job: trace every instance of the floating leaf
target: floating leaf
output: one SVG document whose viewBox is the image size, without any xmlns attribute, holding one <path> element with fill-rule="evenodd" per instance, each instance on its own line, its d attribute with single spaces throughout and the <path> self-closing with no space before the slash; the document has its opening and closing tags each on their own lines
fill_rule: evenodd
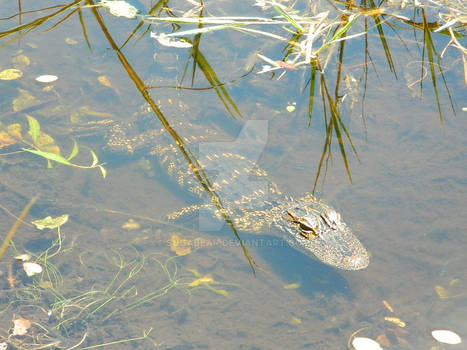
<svg viewBox="0 0 467 350">
<path fill-rule="evenodd" d="M 23 268 L 26 273 L 28 277 L 30 277 L 36 274 L 41 273 L 43 269 L 42 268 L 39 264 L 30 262 L 24 262 L 23 264 Z"/>
<path fill-rule="evenodd" d="M 28 330 L 31 326 L 31 322 L 28 320 L 21 317 L 17 317 L 19 318 L 13 320 L 14 325 L 14 329 L 13 330 L 12 335 L 16 336 L 17 335 L 22 336 L 26 334 Z"/>
<path fill-rule="evenodd" d="M 42 83 L 50 83 L 55 81 L 58 80 L 58 77 L 54 75 L 41 75 L 37 77 L 36 76 L 35 80 Z"/>
<path fill-rule="evenodd" d="M 290 284 L 284 285 L 283 288 L 289 290 L 293 289 L 297 289 L 300 288 L 300 284 L 298 283 L 292 283 Z"/>
<path fill-rule="evenodd" d="M 0 80 L 12 80 L 19 79 L 23 75 L 22 71 L 18 69 L 10 68 L 11 69 L 6 69 L 0 72 Z"/>
<path fill-rule="evenodd" d="M 452 345 L 460 344 L 462 341 L 461 337 L 456 333 L 452 331 L 448 330 L 433 330 L 431 333 L 434 339 L 438 341 L 439 342 Z"/>
<path fill-rule="evenodd" d="M 48 216 L 42 219 L 32 221 L 31 223 L 35 225 L 37 229 L 42 230 L 45 228 L 53 229 L 57 228 L 61 226 L 67 222 L 69 218 L 69 214 L 65 214 L 60 216 L 53 218 L 50 216 Z"/>
</svg>

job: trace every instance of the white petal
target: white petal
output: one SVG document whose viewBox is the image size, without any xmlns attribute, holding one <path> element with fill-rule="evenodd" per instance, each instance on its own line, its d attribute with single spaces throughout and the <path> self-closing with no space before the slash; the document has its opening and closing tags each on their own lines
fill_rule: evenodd
<svg viewBox="0 0 467 350">
<path fill-rule="evenodd" d="M 38 264 L 36 263 L 26 262 L 24 263 L 23 264 L 23 268 L 26 273 L 28 277 L 30 277 L 34 275 L 42 272 L 42 267 Z"/>
<path fill-rule="evenodd" d="M 261 74 L 265 73 L 279 69 L 281 68 L 277 67 L 273 67 L 269 65 L 263 65 L 261 70 L 257 72 L 257 74 Z"/>
<path fill-rule="evenodd" d="M 41 75 L 37 77 L 36 76 L 35 80 L 42 83 L 48 83 L 56 81 L 58 78 L 57 76 L 53 75 Z"/>
<path fill-rule="evenodd" d="M 352 341 L 352 346 L 353 346 L 355 350 L 382 350 L 380 344 L 373 340 L 369 338 L 361 337 L 355 337 Z"/>
<path fill-rule="evenodd" d="M 434 339 L 442 343 L 454 345 L 459 344 L 463 341 L 462 340 L 460 336 L 454 332 L 449 330 L 433 330 L 431 333 Z"/>
</svg>

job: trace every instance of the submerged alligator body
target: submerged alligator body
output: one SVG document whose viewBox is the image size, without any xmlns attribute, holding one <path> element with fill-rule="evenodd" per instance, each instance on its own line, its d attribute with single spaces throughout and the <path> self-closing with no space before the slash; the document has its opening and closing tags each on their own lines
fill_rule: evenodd
<svg viewBox="0 0 467 350">
<path fill-rule="evenodd" d="M 195 194 L 203 200 L 201 204 L 185 208 L 171 215 L 169 219 L 175 219 L 193 210 L 199 210 L 200 226 L 204 229 L 211 229 L 220 220 L 228 218 L 238 230 L 253 233 L 259 233 L 266 228 L 274 226 L 289 244 L 307 254 L 315 257 L 322 262 L 340 269 L 357 270 L 366 268 L 369 263 L 369 257 L 365 248 L 342 219 L 338 212 L 311 194 L 295 199 L 283 195 L 274 183 L 269 180 L 265 171 L 259 168 L 255 162 L 264 146 L 264 126 L 255 123 L 253 128 L 245 127 L 237 139 L 231 142 L 211 141 L 226 139 L 218 133 L 205 129 L 201 132 L 191 124 L 185 125 L 179 123 L 175 127 L 180 134 L 185 130 L 189 132 L 190 136 L 181 137 L 182 147 L 194 150 L 199 144 L 199 154 L 196 164 L 190 164 L 173 138 L 165 129 L 139 132 L 133 124 L 114 124 L 106 137 L 106 148 L 112 152 L 123 153 L 140 153 L 144 150 L 146 154 L 150 154 L 156 158 L 161 168 L 166 169 L 169 174 L 182 188 Z M 194 168 L 200 173 L 205 174 L 207 180 L 202 181 L 195 175 Z M 219 200 L 215 206 L 212 199 L 213 194 Z M 192 133 L 202 135 L 196 137 Z"/>
</svg>

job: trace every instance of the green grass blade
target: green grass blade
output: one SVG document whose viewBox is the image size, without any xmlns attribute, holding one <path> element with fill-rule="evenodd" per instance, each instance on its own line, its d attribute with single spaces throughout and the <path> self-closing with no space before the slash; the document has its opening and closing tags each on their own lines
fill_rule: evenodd
<svg viewBox="0 0 467 350">
<path fill-rule="evenodd" d="M 92 47 L 88 36 L 86 27 L 81 9 L 79 9 L 78 15 L 84 39 L 90 51 L 92 52 Z"/>
<path fill-rule="evenodd" d="M 289 23 L 295 27 L 299 32 L 303 32 L 304 30 L 304 28 L 291 17 L 281 6 L 273 5 L 272 4 L 273 9 L 286 19 Z"/>
<path fill-rule="evenodd" d="M 330 94 L 326 84 L 324 84 L 324 89 L 323 94 L 325 94 L 330 111 L 330 124 L 333 128 L 335 132 L 339 147 L 350 182 L 352 182 L 352 178 L 347 158 L 340 128 L 338 121 L 341 119 L 339 111 L 337 107 L 337 102 L 333 101 L 332 97 Z"/>
<path fill-rule="evenodd" d="M 309 85 L 308 104 L 308 126 L 310 126 L 311 125 L 313 110 L 314 101 L 316 90 L 315 90 L 317 82 L 316 80 L 317 72 L 317 67 L 314 63 L 310 63 L 310 78 L 309 82 L 310 86 Z"/>
<path fill-rule="evenodd" d="M 28 213 L 33 204 L 35 203 L 38 198 L 37 194 L 36 196 L 32 198 L 29 202 L 24 208 L 19 216 L 15 222 L 11 227 L 4 240 L 1 246 L 0 247 L 0 259 L 1 259 L 10 242 L 17 230 L 19 226 Z"/>
<path fill-rule="evenodd" d="M 216 73 L 210 65 L 202 53 L 197 49 L 192 51 L 192 56 L 195 61 L 197 65 L 201 70 L 207 80 L 215 90 L 219 98 L 224 105 L 229 114 L 234 118 L 238 115 L 238 116 L 243 117 L 239 109 L 223 85 L 218 78 Z"/>
<path fill-rule="evenodd" d="M 315 55 L 317 55 L 323 50 L 329 46 L 338 39 L 342 37 L 350 28 L 353 23 L 357 18 L 359 16 L 355 15 L 351 15 L 349 18 L 348 22 L 340 29 L 336 32 L 334 34 L 331 39 L 323 44 L 315 53 Z"/>
</svg>

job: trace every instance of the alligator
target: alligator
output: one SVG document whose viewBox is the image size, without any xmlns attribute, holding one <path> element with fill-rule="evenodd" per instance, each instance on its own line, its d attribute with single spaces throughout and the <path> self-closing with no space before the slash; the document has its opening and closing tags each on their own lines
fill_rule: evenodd
<svg viewBox="0 0 467 350">
<path fill-rule="evenodd" d="M 173 136 L 165 129 L 140 130 L 136 123 L 114 123 L 104 138 L 106 150 L 111 152 L 133 154 L 149 154 L 157 160 L 161 169 L 166 169 L 171 178 L 175 180 L 181 188 L 193 193 L 202 199 L 203 203 L 185 208 L 168 216 L 170 220 L 175 220 L 196 209 L 200 215 L 220 220 L 228 218 L 236 229 L 248 233 L 261 233 L 267 228 L 275 227 L 279 233 L 291 246 L 324 263 L 340 269 L 349 270 L 358 270 L 366 268 L 369 263 L 369 255 L 364 247 L 336 210 L 310 193 L 296 199 L 282 194 L 274 183 L 268 179 L 267 173 L 256 164 L 253 150 L 258 147 L 258 136 L 250 132 L 249 141 L 211 143 L 210 140 L 226 139 L 221 131 L 203 129 L 202 134 L 197 130 L 201 128 L 190 124 L 178 123 L 173 127 L 178 131 L 188 130 L 189 135 L 175 142 Z M 193 149 L 200 144 L 200 151 L 195 164 L 188 162 L 182 153 L 181 147 Z M 195 171 L 209 174 L 214 181 L 202 181 L 195 175 Z M 213 205 L 212 194 L 219 199 L 218 205 Z M 201 149 L 201 145 L 215 146 Z M 198 136 L 192 136 L 195 131 Z M 212 176 L 211 171 L 217 172 Z"/>
</svg>

